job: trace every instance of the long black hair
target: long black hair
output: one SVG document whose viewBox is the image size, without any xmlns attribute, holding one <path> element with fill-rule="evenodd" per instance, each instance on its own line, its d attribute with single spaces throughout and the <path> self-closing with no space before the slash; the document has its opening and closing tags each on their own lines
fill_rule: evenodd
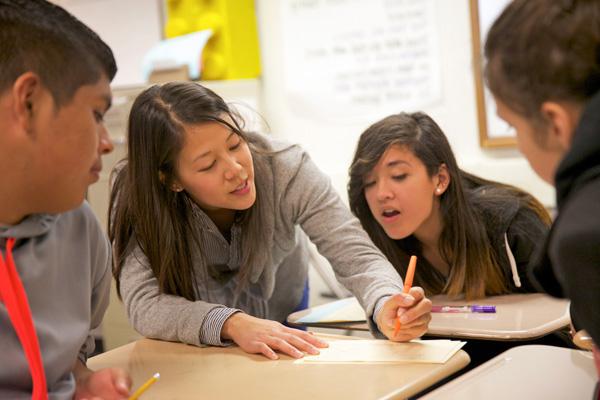
<svg viewBox="0 0 600 400">
<path fill-rule="evenodd" d="M 450 184 L 440 198 L 440 211 L 443 227 L 439 240 L 439 250 L 442 257 L 450 266 L 450 272 L 447 280 L 441 280 L 433 269 L 421 268 L 416 281 L 430 294 L 446 293 L 452 295 L 465 294 L 468 299 L 507 292 L 506 282 L 496 256 L 492 249 L 485 225 L 480 220 L 467 193 L 475 188 L 485 186 L 493 189 L 486 194 L 488 198 L 493 196 L 498 203 L 516 198 L 532 209 L 549 225 L 550 217 L 541 204 L 530 195 L 514 187 L 483 179 L 461 170 L 458 166 L 448 140 L 438 125 L 426 114 L 418 112 L 413 114 L 401 113 L 387 117 L 371 126 L 361 135 L 349 172 L 348 196 L 351 209 L 373 241 L 402 275 L 406 273 L 409 255 L 420 254 L 421 245 L 413 235 L 401 240 L 390 239 L 373 216 L 364 194 L 364 180 L 390 146 L 397 145 L 406 147 L 424 164 L 430 177 L 438 173 L 440 166 L 445 165 L 450 176 Z"/>
<path fill-rule="evenodd" d="M 199 241 L 190 221 L 193 213 L 194 203 L 185 191 L 177 192 L 172 190 L 175 174 L 175 165 L 184 141 L 184 130 L 186 126 L 212 121 L 225 125 L 249 144 L 254 162 L 257 197 L 253 206 L 243 212 L 242 225 L 242 261 L 239 273 L 240 289 L 249 280 L 250 265 L 265 263 L 264 252 L 255 250 L 255 243 L 265 241 L 261 223 L 264 212 L 260 206 L 261 186 L 258 178 L 261 174 L 261 164 L 256 162 L 260 151 L 259 144 L 251 142 L 243 129 L 240 117 L 230 109 L 223 99 L 208 88 L 192 82 L 176 82 L 148 88 L 136 98 L 130 113 L 128 131 L 128 155 L 126 161 L 115 169 L 109 212 L 109 235 L 114 247 L 113 275 L 117 283 L 117 290 L 120 296 L 120 274 L 127 258 L 132 253 L 134 245 L 138 245 L 145 255 L 163 293 L 181 296 L 189 300 L 196 300 L 196 284 L 192 255 L 200 253 L 200 262 L 203 261 Z"/>
</svg>

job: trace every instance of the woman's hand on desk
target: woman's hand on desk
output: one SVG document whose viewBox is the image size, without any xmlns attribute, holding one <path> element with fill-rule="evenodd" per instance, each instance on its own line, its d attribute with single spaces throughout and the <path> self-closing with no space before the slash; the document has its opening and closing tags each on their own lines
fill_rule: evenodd
<svg viewBox="0 0 600 400">
<path fill-rule="evenodd" d="M 221 334 L 222 338 L 232 340 L 246 352 L 256 354 L 260 353 L 264 355 L 268 358 L 274 360 L 279 358 L 275 351 L 283 353 L 295 358 L 301 358 L 306 353 L 315 355 L 319 353 L 318 348 L 327 347 L 327 343 L 322 341 L 308 332 L 286 327 L 280 323 L 274 321 L 257 318 L 244 313 L 238 312 L 227 319 L 223 326 Z"/>
<path fill-rule="evenodd" d="M 406 341 L 420 337 L 427 331 L 428 325 L 431 319 L 431 309 L 432 305 L 431 301 L 424 296 L 423 288 L 417 287 L 412 287 L 408 293 L 402 293 L 392 296 L 383 306 L 377 317 L 377 324 L 381 332 L 392 341 Z M 394 335 L 396 319 L 400 318 L 401 325 L 397 335 Z"/>
</svg>

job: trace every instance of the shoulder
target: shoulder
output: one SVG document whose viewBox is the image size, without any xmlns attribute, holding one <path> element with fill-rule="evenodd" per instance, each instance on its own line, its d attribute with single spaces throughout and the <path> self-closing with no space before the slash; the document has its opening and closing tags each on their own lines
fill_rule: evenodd
<svg viewBox="0 0 600 400">
<path fill-rule="evenodd" d="M 474 189 L 467 190 L 468 203 L 472 205 L 475 211 L 480 217 L 485 225 L 487 230 L 504 234 L 507 230 L 513 220 L 522 210 L 520 202 L 518 198 L 499 187 L 486 185 L 478 187 Z"/>
<path fill-rule="evenodd" d="M 254 149 L 253 155 L 265 155 L 276 162 L 285 162 L 291 160 L 297 159 L 306 153 L 301 146 L 277 137 L 251 132 L 246 133 L 248 141 Z"/>
<path fill-rule="evenodd" d="M 553 232 L 553 245 L 565 248 L 595 248 L 600 249 L 600 179 L 597 179 L 580 188 L 571 196 L 559 212 Z"/>
<path fill-rule="evenodd" d="M 108 251 L 108 240 L 88 202 L 84 201 L 78 208 L 56 215 L 55 233 L 66 242 L 76 246 L 87 244 L 89 248 L 102 252 Z"/>
<path fill-rule="evenodd" d="M 295 144 L 282 139 L 255 133 L 248 134 L 249 142 L 254 146 L 253 156 L 255 160 L 255 166 L 259 168 L 264 168 L 268 169 L 274 181 L 279 182 L 288 182 L 292 179 L 297 176 L 300 171 L 307 170 L 311 173 L 315 173 L 316 169 L 307 152 L 299 144 Z"/>
<path fill-rule="evenodd" d="M 80 207 L 57 215 L 57 224 L 62 229 L 67 229 L 71 231 L 81 232 L 82 231 L 93 233 L 102 231 L 101 227 L 88 202 L 84 201 Z"/>
</svg>

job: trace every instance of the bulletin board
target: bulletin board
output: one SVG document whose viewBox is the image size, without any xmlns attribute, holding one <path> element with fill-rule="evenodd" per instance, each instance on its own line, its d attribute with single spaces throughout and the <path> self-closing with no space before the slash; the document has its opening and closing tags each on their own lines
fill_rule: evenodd
<svg viewBox="0 0 600 400">
<path fill-rule="evenodd" d="M 490 92 L 485 85 L 483 77 L 483 67 L 484 63 L 483 48 L 488 30 L 510 0 L 469 0 L 470 4 L 472 39 L 473 65 L 475 84 L 480 145 L 485 148 L 516 147 L 516 136 L 514 130 L 496 115 L 496 105 Z"/>
</svg>

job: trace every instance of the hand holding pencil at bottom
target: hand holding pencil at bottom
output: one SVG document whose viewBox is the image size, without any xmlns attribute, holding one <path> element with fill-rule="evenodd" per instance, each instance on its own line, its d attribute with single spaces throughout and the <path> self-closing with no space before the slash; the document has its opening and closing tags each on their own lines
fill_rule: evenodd
<svg viewBox="0 0 600 400">
<path fill-rule="evenodd" d="M 412 256 L 404 283 L 404 288 L 403 293 L 392 296 L 384 305 L 378 317 L 377 324 L 381 332 L 392 341 L 406 341 L 420 337 L 427 331 L 428 325 L 431 318 L 431 310 L 432 304 L 430 300 L 425 297 L 423 289 L 419 287 L 412 287 L 412 283 L 416 266 L 416 256 Z"/>
</svg>

